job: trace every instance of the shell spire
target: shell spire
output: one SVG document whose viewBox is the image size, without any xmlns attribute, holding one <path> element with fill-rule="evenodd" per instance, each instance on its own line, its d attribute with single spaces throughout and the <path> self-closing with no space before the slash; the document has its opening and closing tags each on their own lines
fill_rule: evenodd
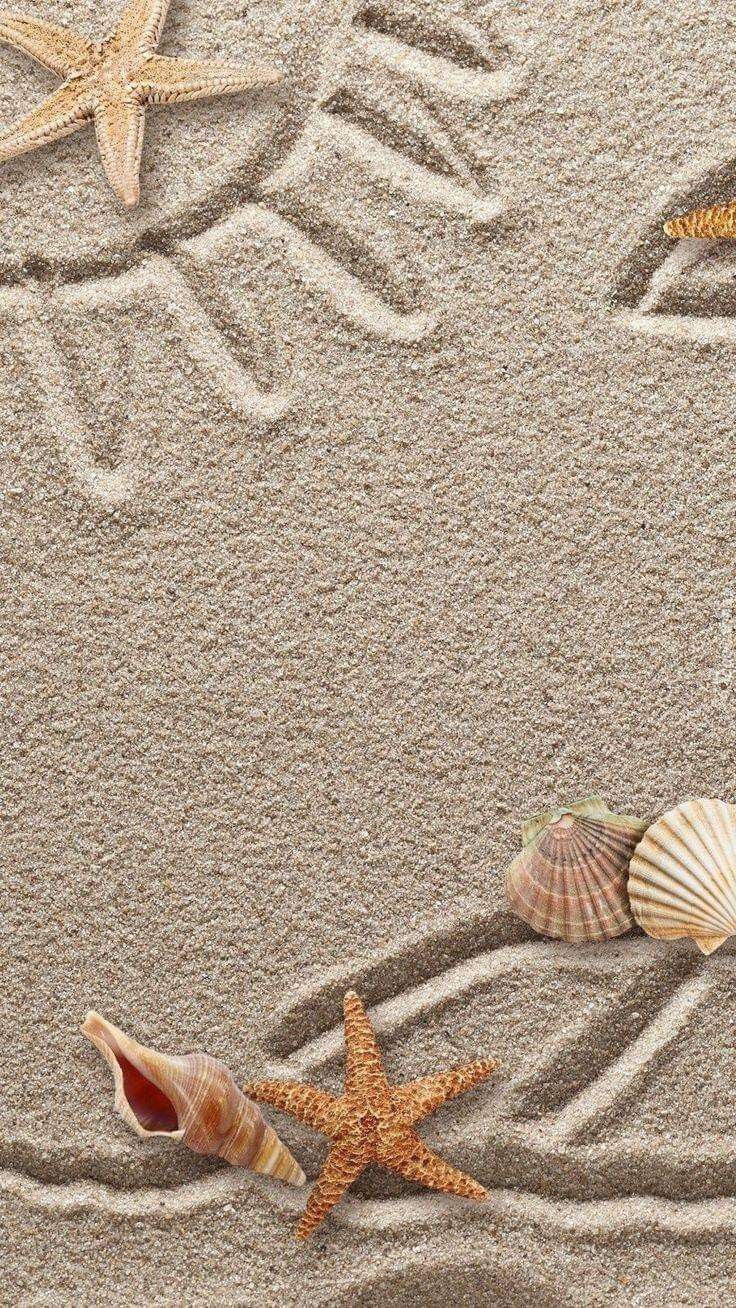
<svg viewBox="0 0 736 1308">
<path fill-rule="evenodd" d="M 736 807 L 721 800 L 697 799 L 681 804 L 667 812 L 650 827 L 637 847 L 631 862 L 628 888 L 633 912 L 637 921 L 650 936 L 663 939 L 692 938 L 704 954 L 710 954 L 736 932 Z"/>
<path fill-rule="evenodd" d="M 295 1185 L 303 1185 L 306 1179 L 299 1165 L 264 1118 L 257 1105 L 240 1091 L 225 1064 L 201 1052 L 180 1056 L 168 1056 L 140 1044 L 94 1011 L 89 1011 L 81 1029 L 100 1051 L 112 1071 L 115 1089 L 115 1108 L 130 1127 L 142 1138 L 161 1135 L 180 1141 L 198 1153 L 220 1156 L 233 1165 L 278 1178 Z"/>
<path fill-rule="evenodd" d="M 633 920 L 626 889 L 626 874 L 631 856 L 647 825 L 634 818 L 613 813 L 598 795 L 584 800 L 540 814 L 525 823 L 522 830 L 523 849 L 506 871 L 507 898 L 512 910 L 540 934 L 576 943 L 614 938 L 633 927 Z"/>
</svg>

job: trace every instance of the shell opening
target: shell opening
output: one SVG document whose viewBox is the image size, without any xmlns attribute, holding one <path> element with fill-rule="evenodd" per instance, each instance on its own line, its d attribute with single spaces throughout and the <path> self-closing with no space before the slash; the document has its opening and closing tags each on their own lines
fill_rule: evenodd
<svg viewBox="0 0 736 1308">
<path fill-rule="evenodd" d="M 114 1050 L 122 1074 L 124 1094 L 129 1106 L 140 1124 L 145 1130 L 153 1132 L 175 1132 L 178 1128 L 178 1118 L 174 1105 L 161 1089 L 141 1073 L 139 1069 L 118 1050 Z"/>
<path fill-rule="evenodd" d="M 178 1115 L 174 1103 L 155 1081 L 124 1051 L 126 1046 L 146 1052 L 93 1010 L 87 1014 L 82 1030 L 100 1050 L 113 1071 L 116 1085 L 116 1106 L 133 1125 L 133 1117 L 143 1132 L 173 1134 L 179 1131 Z"/>
</svg>

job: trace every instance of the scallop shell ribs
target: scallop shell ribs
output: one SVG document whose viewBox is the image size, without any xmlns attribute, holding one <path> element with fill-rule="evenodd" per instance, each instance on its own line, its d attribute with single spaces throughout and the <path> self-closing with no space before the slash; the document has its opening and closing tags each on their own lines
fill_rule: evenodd
<svg viewBox="0 0 736 1308">
<path fill-rule="evenodd" d="M 710 954 L 736 932 L 736 807 L 720 800 L 696 799 L 681 804 L 667 812 L 650 827 L 636 849 L 631 863 L 628 889 L 633 912 L 637 921 L 650 936 L 663 939 L 692 938 L 704 954 Z"/>
<path fill-rule="evenodd" d="M 525 823 L 522 832 L 524 848 L 506 871 L 506 888 L 508 901 L 513 911 L 540 934 L 574 943 L 611 939 L 630 929 L 633 923 L 626 887 L 627 868 L 634 849 L 647 826 L 635 818 L 612 813 L 601 798 L 593 796 L 568 806 L 545 812 Z"/>
<path fill-rule="evenodd" d="M 138 1043 L 95 1012 L 89 1012 L 81 1029 L 106 1059 L 114 1077 L 116 1110 L 140 1137 L 163 1135 L 179 1140 L 196 1152 L 220 1156 L 232 1164 L 299 1185 L 305 1183 L 305 1174 L 262 1115 L 257 1105 L 239 1090 L 225 1064 L 201 1052 L 182 1056 L 167 1056 Z"/>
</svg>

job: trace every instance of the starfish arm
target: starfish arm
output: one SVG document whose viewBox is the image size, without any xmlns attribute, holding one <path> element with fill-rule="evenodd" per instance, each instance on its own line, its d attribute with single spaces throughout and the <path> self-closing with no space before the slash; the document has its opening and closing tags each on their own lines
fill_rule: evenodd
<svg viewBox="0 0 736 1308">
<path fill-rule="evenodd" d="M 10 159 L 73 133 L 91 119 L 93 112 L 91 101 L 72 82 L 64 84 L 51 94 L 34 110 L 0 134 L 0 161 Z"/>
<path fill-rule="evenodd" d="M 388 1096 L 388 1083 L 383 1068 L 381 1053 L 363 1003 L 355 992 L 350 991 L 345 995 L 344 1004 L 346 1059 L 345 1092 L 347 1096 L 356 1091 L 383 1096 Z"/>
<path fill-rule="evenodd" d="M 446 1101 L 464 1093 L 491 1075 L 500 1064 L 495 1059 L 484 1059 L 391 1089 L 392 1103 L 408 1124 L 413 1125 L 435 1111 Z"/>
<path fill-rule="evenodd" d="M 672 238 L 736 238 L 736 201 L 731 201 L 724 205 L 716 205 L 702 209 L 697 209 L 685 215 L 668 221 L 664 226 L 665 233 Z"/>
<path fill-rule="evenodd" d="M 151 104 L 189 101 L 226 94 L 232 94 L 275 83 L 282 79 L 282 73 L 267 65 L 255 63 L 247 67 L 237 67 L 211 61 L 197 61 L 154 55 L 143 64 L 136 86 L 142 97 Z"/>
<path fill-rule="evenodd" d="M 243 1088 L 244 1093 L 257 1101 L 267 1103 L 281 1111 L 289 1114 L 301 1122 L 327 1135 L 331 1134 L 335 1107 L 338 1101 L 334 1096 L 313 1086 L 296 1082 L 288 1082 L 264 1080 L 247 1084 Z"/>
<path fill-rule="evenodd" d="M 336 1145 L 330 1152 L 318 1179 L 313 1187 L 308 1200 L 304 1214 L 297 1228 L 297 1238 L 303 1240 L 312 1234 L 364 1169 L 365 1164 L 349 1151 Z"/>
<path fill-rule="evenodd" d="M 140 190 L 139 177 L 145 118 L 144 106 L 132 95 L 121 94 L 108 96 L 99 100 L 95 108 L 94 118 L 98 145 L 105 172 L 111 185 L 124 204 L 131 207 L 138 203 Z"/>
<path fill-rule="evenodd" d="M 397 1149 L 395 1142 L 390 1152 L 381 1150 L 376 1159 L 380 1164 L 405 1178 L 436 1190 L 478 1200 L 487 1198 L 487 1191 L 472 1178 L 449 1164 L 428 1148 L 415 1132 L 409 1130 L 399 1143 L 403 1148 Z"/>
<path fill-rule="evenodd" d="M 88 64 L 94 53 L 94 47 L 91 42 L 63 28 L 49 22 L 0 12 L 0 43 L 8 44 L 31 56 L 39 63 L 65 79 Z"/>
<path fill-rule="evenodd" d="M 130 0 L 120 18 L 110 43 L 113 48 L 120 49 L 134 48 L 142 52 L 153 52 L 158 45 L 169 7 L 169 0 Z"/>
</svg>

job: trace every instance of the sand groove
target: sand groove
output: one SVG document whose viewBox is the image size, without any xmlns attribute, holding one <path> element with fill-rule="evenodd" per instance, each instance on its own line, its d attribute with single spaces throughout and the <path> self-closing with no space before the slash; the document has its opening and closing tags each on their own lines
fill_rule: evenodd
<svg viewBox="0 0 736 1308">
<path fill-rule="evenodd" d="M 478 27 L 458 14 L 446 13 L 442 23 L 421 5 L 404 0 L 388 0 L 382 4 L 371 1 L 358 6 L 353 22 L 356 27 L 390 38 L 402 52 L 411 52 L 439 59 L 445 65 L 481 72 L 496 72 L 501 61 L 508 55 L 508 47 L 499 40 L 495 41 L 485 36 Z"/>
<path fill-rule="evenodd" d="M 332 109 L 339 103 L 341 116 L 333 129 L 346 151 L 351 151 L 362 168 L 369 171 L 378 180 L 394 180 L 410 199 L 419 202 L 429 201 L 436 206 L 469 218 L 478 223 L 490 222 L 502 215 L 503 207 L 497 198 L 484 196 L 470 178 L 465 186 L 420 163 L 411 163 L 390 145 L 382 143 L 375 134 L 366 130 L 357 119 L 357 115 L 347 100 L 333 102 Z"/>
<path fill-rule="evenodd" d="M 611 1077 L 616 1084 L 618 1063 L 627 1057 L 640 1039 L 645 1039 L 659 1024 L 670 1004 L 675 1003 L 675 1014 L 679 1013 L 678 994 L 694 975 L 693 984 L 697 992 L 700 979 L 698 958 L 685 959 L 665 954 L 642 967 L 632 966 L 630 980 L 622 980 L 618 990 L 616 1006 L 604 1005 L 573 1018 L 558 1037 L 546 1040 L 540 1057 L 514 1077 L 507 1102 L 510 1115 L 518 1122 L 546 1116 L 553 1127 L 563 1118 L 570 1105 L 597 1083 L 605 1084 Z M 680 1028 L 665 1020 L 664 1033 Z"/>
<path fill-rule="evenodd" d="M 449 210 L 479 223 L 494 220 L 502 210 L 499 201 L 486 193 L 477 157 L 476 140 L 467 105 L 502 101 L 514 92 L 518 80 L 506 47 L 495 48 L 479 29 L 449 16 L 442 30 L 425 16 L 420 5 L 366 6 L 356 15 L 344 45 L 339 71 L 326 79 L 320 104 L 325 111 L 360 131 L 353 144 L 358 167 L 363 156 L 371 164 L 376 177 L 404 193 L 412 204 Z M 453 189 L 430 184 L 432 173 L 453 180 Z M 343 143 L 351 142 L 343 127 Z"/>
<path fill-rule="evenodd" d="M 143 265 L 125 278 L 115 279 L 112 297 L 109 280 L 87 281 L 67 288 L 65 296 L 83 308 L 119 300 L 141 293 L 152 297 L 162 310 L 173 317 L 179 330 L 181 343 L 198 371 L 214 384 L 220 397 L 242 418 L 258 421 L 273 421 L 284 413 L 288 403 L 285 394 L 260 391 L 250 373 L 235 359 L 216 326 L 212 309 L 204 307 L 192 288 L 190 274 L 182 255 L 170 256 L 152 253 Z"/>
<path fill-rule="evenodd" d="M 559 1112 L 549 1127 L 550 1135 L 560 1141 L 575 1141 L 601 1116 L 615 1105 L 620 1108 L 623 1100 L 634 1091 L 637 1078 L 677 1037 L 684 1026 L 688 1023 L 698 1007 L 711 993 L 711 986 L 707 975 L 700 971 L 679 985 L 672 996 L 660 1011 L 605 1072 L 587 1086 Z"/>
<path fill-rule="evenodd" d="M 282 251 L 305 285 L 314 289 L 331 304 L 334 310 L 368 333 L 400 344 L 422 339 L 436 324 L 436 316 L 429 312 L 402 307 L 398 281 L 386 270 L 381 274 L 379 261 L 373 258 L 361 240 L 331 217 L 309 208 L 302 200 L 292 204 L 282 195 L 282 212 L 260 210 L 262 225 L 269 235 L 279 241 Z M 259 221 L 251 211 L 251 222 Z M 391 293 L 390 282 L 395 286 Z"/>
<path fill-rule="evenodd" d="M 449 1256 L 436 1255 L 432 1261 L 431 1288 L 428 1284 L 426 1257 L 406 1256 L 392 1260 L 394 1267 L 386 1267 L 380 1276 L 361 1277 L 358 1285 L 346 1286 L 336 1297 L 322 1298 L 321 1303 L 354 1308 L 371 1305 L 377 1302 L 389 1303 L 396 1308 L 412 1305 L 419 1299 L 426 1308 L 449 1303 L 490 1303 L 503 1304 L 505 1308 L 526 1308 L 533 1303 L 536 1308 L 571 1308 L 584 1302 L 579 1292 L 553 1284 L 538 1271 L 527 1266 L 522 1269 L 517 1266 L 499 1267 L 499 1258 L 495 1255 L 492 1275 L 482 1253 L 470 1258 L 459 1248 L 450 1252 Z"/>
<path fill-rule="evenodd" d="M 59 453 L 79 491 L 94 505 L 109 510 L 126 503 L 136 493 L 137 477 L 130 441 L 126 442 L 128 452 L 113 469 L 97 464 L 90 451 L 90 434 L 78 408 L 73 392 L 70 375 L 61 349 L 54 338 L 51 326 L 38 317 L 35 308 L 15 299 L 16 319 L 21 328 L 17 339 L 36 384 L 35 395 L 41 406 L 44 427 L 49 435 L 53 434 Z"/>
<path fill-rule="evenodd" d="M 235 358 L 216 326 L 212 307 L 206 308 L 193 289 L 190 276 L 180 254 L 176 257 L 152 256 L 147 266 L 156 280 L 156 292 L 174 306 L 182 329 L 181 338 L 194 364 L 217 385 L 218 392 L 240 418 L 273 423 L 288 410 L 290 402 L 284 392 L 264 392 L 258 388 L 252 376 Z"/>
<path fill-rule="evenodd" d="M 232 1202 L 239 1192 L 253 1185 L 253 1178 L 246 1173 L 232 1169 L 172 1188 L 152 1187 L 147 1186 L 119 1188 L 91 1179 L 72 1180 L 55 1183 L 45 1182 L 13 1169 L 0 1170 L 0 1192 L 33 1207 L 49 1209 L 62 1214 L 89 1211 L 99 1211 L 120 1217 L 166 1217 L 194 1212 Z"/>
<path fill-rule="evenodd" d="M 731 160 L 725 164 L 707 160 L 687 169 L 663 195 L 640 227 L 629 238 L 630 249 L 620 262 L 610 301 L 627 327 L 642 333 L 677 337 L 702 343 L 736 338 L 736 295 L 735 291 L 736 253 L 732 242 L 713 240 L 673 240 L 664 234 L 663 225 L 666 219 L 712 202 L 714 198 L 736 194 L 736 167 Z"/>
</svg>

